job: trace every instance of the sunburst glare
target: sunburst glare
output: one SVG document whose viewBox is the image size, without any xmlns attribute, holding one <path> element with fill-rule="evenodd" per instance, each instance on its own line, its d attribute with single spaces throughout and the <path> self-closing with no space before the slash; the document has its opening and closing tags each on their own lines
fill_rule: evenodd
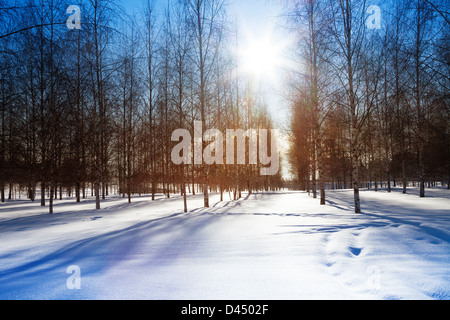
<svg viewBox="0 0 450 320">
<path fill-rule="evenodd" d="M 272 30 L 270 30 L 262 34 L 257 35 L 247 32 L 244 41 L 240 47 L 238 59 L 239 58 L 240 70 L 248 76 L 258 81 L 275 82 L 279 77 L 281 68 L 283 67 L 283 56 L 286 45 L 284 42 L 277 41 Z"/>
</svg>

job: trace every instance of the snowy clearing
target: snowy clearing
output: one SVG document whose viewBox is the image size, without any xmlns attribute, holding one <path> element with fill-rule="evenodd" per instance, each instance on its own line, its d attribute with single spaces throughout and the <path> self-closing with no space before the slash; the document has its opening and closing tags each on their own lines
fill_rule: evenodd
<svg viewBox="0 0 450 320">
<path fill-rule="evenodd" d="M 91 210 L 95 205 L 91 199 L 76 205 L 73 199 L 55 202 L 55 215 L 47 215 L 48 209 L 27 201 L 17 201 L 0 204 L 0 299 L 111 299 L 198 300 L 225 299 L 229 300 L 328 299 L 450 299 L 450 191 L 443 189 L 428 189 L 428 198 L 419 199 L 416 189 L 409 189 L 407 196 L 396 190 L 392 193 L 368 191 L 361 192 L 363 215 L 352 214 L 352 191 L 329 191 L 327 207 L 302 192 L 285 192 L 253 194 L 241 200 L 219 202 L 219 195 L 211 195 L 211 209 L 201 208 L 203 201 L 202 195 L 188 197 L 189 213 L 182 213 L 182 198 L 160 199 L 153 202 L 147 197 L 134 198 L 131 205 L 121 198 L 111 198 L 103 202 L 101 211 Z M 80 271 L 81 289 L 69 290 L 67 267 L 77 265 Z"/>
</svg>

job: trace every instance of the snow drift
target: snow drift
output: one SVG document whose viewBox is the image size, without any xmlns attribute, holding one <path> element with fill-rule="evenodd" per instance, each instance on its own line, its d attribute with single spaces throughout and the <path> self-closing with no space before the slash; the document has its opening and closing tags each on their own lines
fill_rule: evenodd
<svg viewBox="0 0 450 320">
<path fill-rule="evenodd" d="M 448 190 L 434 189 L 428 191 L 429 198 L 419 199 L 416 189 L 409 189 L 409 194 L 366 191 L 361 193 L 363 214 L 352 214 L 352 191 L 328 191 L 328 206 L 320 206 L 318 201 L 301 192 L 254 193 L 241 200 L 220 202 L 217 195 L 212 195 L 209 209 L 202 208 L 202 196 L 190 196 L 187 203 L 192 210 L 186 214 L 182 212 L 182 198 L 165 199 L 161 197 L 154 201 L 147 197 L 134 198 L 131 205 L 121 198 L 111 198 L 102 203 L 103 211 L 94 211 L 92 199 L 76 204 L 72 199 L 55 202 L 55 215 L 50 215 L 36 203 L 16 201 L 0 205 L 0 231 L 2 245 L 0 249 L 0 299 L 7 299 L 198 299 L 258 300 L 297 299 L 450 299 L 450 194 Z M 67 270 L 71 266 L 79 267 L 80 289 L 71 290 L 67 283 L 73 275 Z"/>
</svg>

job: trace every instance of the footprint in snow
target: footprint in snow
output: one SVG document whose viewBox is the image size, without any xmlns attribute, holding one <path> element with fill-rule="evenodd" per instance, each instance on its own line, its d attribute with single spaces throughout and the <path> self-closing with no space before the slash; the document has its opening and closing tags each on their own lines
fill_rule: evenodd
<svg viewBox="0 0 450 320">
<path fill-rule="evenodd" d="M 362 249 L 360 248 L 350 247 L 349 249 L 351 253 L 355 256 L 359 256 L 361 253 Z"/>
</svg>

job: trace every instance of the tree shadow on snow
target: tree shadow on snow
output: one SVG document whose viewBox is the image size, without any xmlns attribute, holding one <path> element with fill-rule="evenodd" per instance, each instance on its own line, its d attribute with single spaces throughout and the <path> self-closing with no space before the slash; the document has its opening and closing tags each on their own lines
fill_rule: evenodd
<svg viewBox="0 0 450 320">
<path fill-rule="evenodd" d="M 150 269 L 155 266 L 169 265 L 175 261 L 188 250 L 195 251 L 196 241 L 186 241 L 209 224 L 213 217 L 198 219 L 192 219 L 184 213 L 179 212 L 171 215 L 139 223 L 129 227 L 75 241 L 63 247 L 48 250 L 49 252 L 37 258 L 26 259 L 18 265 L 0 270 L 0 299 L 46 299 L 46 295 L 51 295 L 50 299 L 56 299 L 62 294 L 67 293 L 66 281 L 69 276 L 66 271 L 69 266 L 76 265 L 80 267 L 83 279 L 99 279 L 117 265 L 124 263 L 132 263 L 136 258 L 136 263 L 143 264 Z M 0 260 L 12 257 L 9 253 L 0 257 Z M 167 239 L 166 241 L 159 240 L 160 238 Z"/>
</svg>

